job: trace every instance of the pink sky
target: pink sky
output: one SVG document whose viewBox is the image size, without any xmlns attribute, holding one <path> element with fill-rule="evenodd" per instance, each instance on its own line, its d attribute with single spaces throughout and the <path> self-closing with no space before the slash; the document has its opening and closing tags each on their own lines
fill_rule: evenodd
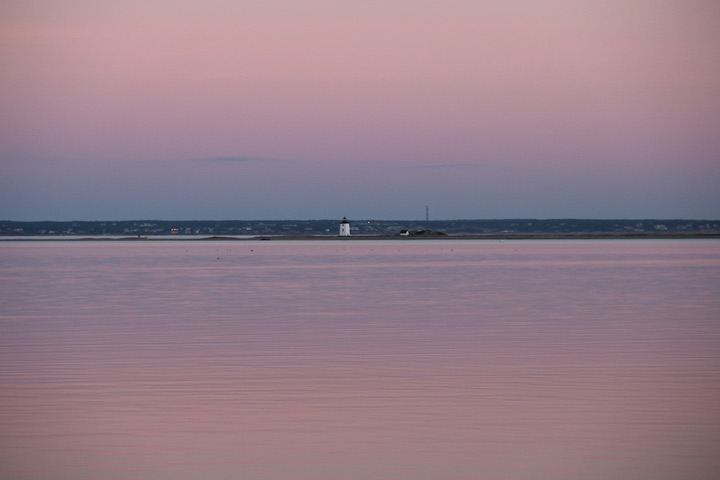
<svg viewBox="0 0 720 480">
<path fill-rule="evenodd" d="M 104 1 L 4 1 L 0 7 L 0 218 L 17 220 L 58 219 L 227 218 L 421 218 L 429 204 L 435 218 L 540 217 L 673 217 L 720 218 L 720 4 L 714 1 L 523 1 L 487 2 L 474 0 L 345 2 L 316 0 L 114 2 Z"/>
</svg>

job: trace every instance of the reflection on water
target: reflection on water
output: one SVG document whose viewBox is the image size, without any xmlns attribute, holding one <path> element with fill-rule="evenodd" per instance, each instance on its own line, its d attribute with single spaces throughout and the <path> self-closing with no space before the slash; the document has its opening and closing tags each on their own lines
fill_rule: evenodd
<svg viewBox="0 0 720 480">
<path fill-rule="evenodd" d="M 632 479 L 720 478 L 720 242 L 712 241 L 322 241 L 296 242 L 18 243 L 0 245 L 0 477 L 24 479 L 238 479 L 478 479 Z"/>
</svg>

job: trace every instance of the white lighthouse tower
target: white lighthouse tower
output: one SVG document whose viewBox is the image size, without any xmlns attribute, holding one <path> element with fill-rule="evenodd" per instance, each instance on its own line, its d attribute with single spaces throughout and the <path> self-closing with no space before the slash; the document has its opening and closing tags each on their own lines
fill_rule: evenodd
<svg viewBox="0 0 720 480">
<path fill-rule="evenodd" d="M 343 219 L 340 224 L 339 232 L 339 236 L 350 236 L 350 225 L 346 217 L 343 217 Z"/>
</svg>

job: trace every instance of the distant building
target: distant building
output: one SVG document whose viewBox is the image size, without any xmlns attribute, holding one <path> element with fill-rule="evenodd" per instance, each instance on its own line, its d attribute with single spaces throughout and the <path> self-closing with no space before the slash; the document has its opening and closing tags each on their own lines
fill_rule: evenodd
<svg viewBox="0 0 720 480">
<path fill-rule="evenodd" d="M 346 217 L 343 217 L 343 219 L 340 224 L 339 232 L 339 236 L 350 236 L 350 225 Z"/>
</svg>

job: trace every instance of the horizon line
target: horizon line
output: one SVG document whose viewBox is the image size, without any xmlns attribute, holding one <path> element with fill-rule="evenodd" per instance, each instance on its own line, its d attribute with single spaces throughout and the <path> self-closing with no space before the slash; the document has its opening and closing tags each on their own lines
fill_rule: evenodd
<svg viewBox="0 0 720 480">
<path fill-rule="evenodd" d="M 717 223 L 720 219 L 683 217 L 617 217 L 609 218 L 587 217 L 506 217 L 478 218 L 418 219 L 378 219 L 357 217 L 348 221 L 402 222 L 437 222 L 460 221 L 505 221 L 509 220 L 524 221 L 566 221 L 570 220 L 615 221 L 712 221 Z M 20 220 L 0 219 L 0 222 L 27 223 L 58 223 L 81 222 L 85 223 L 94 222 L 146 222 L 150 221 L 161 222 L 259 222 L 272 221 L 276 222 L 291 221 L 340 221 L 341 218 L 269 218 L 247 219 L 175 219 L 141 218 L 120 220 L 116 219 L 90 220 L 73 219 L 69 220 Z"/>
</svg>

